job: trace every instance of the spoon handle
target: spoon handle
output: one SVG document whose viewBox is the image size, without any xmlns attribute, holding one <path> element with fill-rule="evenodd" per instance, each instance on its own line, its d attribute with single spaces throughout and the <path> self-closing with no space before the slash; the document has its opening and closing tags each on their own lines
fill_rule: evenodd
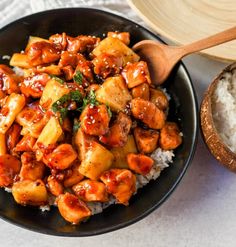
<svg viewBox="0 0 236 247">
<path fill-rule="evenodd" d="M 236 39 L 236 25 L 235 27 L 228 29 L 222 32 L 218 33 L 206 38 L 200 40 L 190 44 L 185 45 L 180 47 L 183 53 L 182 55 L 185 56 L 189 54 L 203 50 L 232 40 Z"/>
</svg>

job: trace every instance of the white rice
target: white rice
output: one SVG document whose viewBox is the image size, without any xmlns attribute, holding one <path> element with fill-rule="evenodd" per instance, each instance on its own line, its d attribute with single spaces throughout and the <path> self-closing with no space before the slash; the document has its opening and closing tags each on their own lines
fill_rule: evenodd
<svg viewBox="0 0 236 247">
<path fill-rule="evenodd" d="M 50 205 L 44 205 L 46 206 L 41 206 L 39 207 L 42 212 L 46 211 L 50 211 Z"/>
<path fill-rule="evenodd" d="M 19 67 L 15 66 L 13 67 L 13 71 L 14 71 L 16 75 L 20 76 L 24 76 L 24 70 Z"/>
<path fill-rule="evenodd" d="M 219 81 L 217 85 L 213 94 L 212 101 L 212 112 L 214 124 L 217 131 L 225 144 L 230 148 L 232 152 L 236 152 L 236 95 L 236 69 L 232 73 L 226 72 Z"/>
<path fill-rule="evenodd" d="M 3 55 L 2 58 L 4 60 L 10 60 L 12 58 L 8 55 Z"/>
<path fill-rule="evenodd" d="M 11 193 L 12 193 L 12 188 L 4 187 L 6 188 L 4 188 L 6 192 Z"/>
</svg>

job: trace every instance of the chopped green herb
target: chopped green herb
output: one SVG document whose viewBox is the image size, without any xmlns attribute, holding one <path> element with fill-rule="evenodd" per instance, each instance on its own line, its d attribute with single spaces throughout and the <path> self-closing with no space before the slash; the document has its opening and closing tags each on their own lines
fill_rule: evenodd
<svg viewBox="0 0 236 247">
<path fill-rule="evenodd" d="M 68 109 L 66 108 L 61 108 L 59 111 L 62 119 L 64 120 L 66 117 L 68 113 Z"/>
<path fill-rule="evenodd" d="M 57 81 L 62 84 L 64 84 L 64 81 L 60 78 L 54 75 L 50 75 L 51 78 Z"/>
<path fill-rule="evenodd" d="M 96 95 L 94 90 L 91 90 L 89 93 L 88 98 L 89 104 L 94 105 L 95 106 L 99 104 L 97 100 L 96 99 Z"/>
<path fill-rule="evenodd" d="M 77 132 L 80 127 L 80 123 L 81 124 L 77 119 L 74 119 L 73 132 Z"/>
<path fill-rule="evenodd" d="M 60 99 L 53 103 L 51 109 L 52 107 L 53 112 L 55 113 L 61 109 L 65 103 L 67 103 L 70 99 L 70 98 L 69 94 L 65 94 L 67 95 L 63 95 Z"/>
<path fill-rule="evenodd" d="M 78 70 L 77 70 L 73 78 L 75 82 L 79 84 L 80 85 L 82 85 L 83 77 L 82 73 Z"/>
<path fill-rule="evenodd" d="M 96 95 L 94 91 L 92 89 L 87 96 L 88 97 L 83 98 L 83 105 L 77 109 L 80 111 L 81 111 L 89 104 L 94 105 L 92 106 L 96 106 L 100 103 L 96 100 Z"/>
<path fill-rule="evenodd" d="M 55 113 L 59 112 L 60 116 L 60 118 L 59 120 L 62 125 L 64 119 L 65 119 L 68 114 L 69 111 L 67 107 L 68 107 L 71 101 L 77 102 L 75 103 L 77 104 L 81 104 L 82 102 L 82 96 L 80 92 L 78 91 L 71 91 L 69 94 L 63 95 L 60 99 L 53 103 L 51 108 L 54 113 Z"/>
<path fill-rule="evenodd" d="M 82 96 L 80 92 L 81 91 L 71 91 L 70 93 L 70 97 L 72 101 L 81 102 L 82 100 Z"/>
<path fill-rule="evenodd" d="M 112 113 L 111 109 L 109 105 L 106 105 L 109 117 L 111 118 L 112 117 Z"/>
</svg>

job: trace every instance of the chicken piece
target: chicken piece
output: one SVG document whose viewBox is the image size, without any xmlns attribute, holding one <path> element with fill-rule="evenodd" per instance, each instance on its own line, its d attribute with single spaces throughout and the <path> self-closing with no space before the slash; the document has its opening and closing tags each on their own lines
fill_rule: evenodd
<svg viewBox="0 0 236 247">
<path fill-rule="evenodd" d="M 149 101 L 138 98 L 136 98 L 131 101 L 131 111 L 133 116 L 138 119 L 145 123 L 149 128 L 156 129 L 160 129 L 164 126 L 166 118 L 165 113 L 161 110 L 158 108 L 157 108 L 155 104 Z"/>
<path fill-rule="evenodd" d="M 94 66 L 94 73 L 100 76 L 104 79 L 108 77 L 109 76 L 113 76 L 120 73 L 123 64 L 123 60 L 121 56 L 118 55 L 120 54 L 115 55 L 103 53 L 98 56 L 94 58 L 92 62 Z"/>
<path fill-rule="evenodd" d="M 115 122 L 114 123 L 111 127 L 106 135 L 100 136 L 99 140 L 110 147 L 121 147 L 125 145 L 126 144 L 132 123 L 132 122 L 129 116 L 121 112 L 119 112 Z"/>
<path fill-rule="evenodd" d="M 160 139 L 159 144 L 160 142 L 160 147 L 165 150 L 171 150 L 177 148 L 182 142 L 182 137 L 180 134 L 179 128 L 178 127 L 176 123 L 172 122 L 167 122 L 161 130 L 160 133 Z"/>
<path fill-rule="evenodd" d="M 139 152 L 146 154 L 151 153 L 157 148 L 158 144 L 159 137 L 159 133 L 157 131 L 151 130 L 147 130 L 137 127 L 134 130 L 134 135 L 135 139 Z"/>
<path fill-rule="evenodd" d="M 63 32 L 62 34 L 55 34 L 49 37 L 49 41 L 55 44 L 56 47 L 60 50 L 65 50 L 67 45 L 67 37 L 66 33 Z"/>
<path fill-rule="evenodd" d="M 21 127 L 19 124 L 15 123 L 13 123 L 13 124 L 6 133 L 7 140 L 6 140 L 8 151 L 12 151 L 15 146 L 16 146 L 18 142 L 20 137 Z"/>
<path fill-rule="evenodd" d="M 58 196 L 64 193 L 64 189 L 63 186 L 54 176 L 50 175 L 47 179 L 47 187 L 50 193 L 55 196 Z"/>
<path fill-rule="evenodd" d="M 88 61 L 81 63 L 79 62 L 75 70 L 73 78 L 74 80 L 75 81 L 80 84 L 84 86 L 82 87 L 87 87 L 91 84 L 89 83 L 93 83 L 94 81 L 93 73 L 91 68 L 92 64 L 90 61 Z"/>
<path fill-rule="evenodd" d="M 0 187 L 5 187 L 10 185 L 13 184 L 15 176 L 20 172 L 21 164 L 19 160 L 15 157 L 11 155 L 7 154 L 0 156 Z"/>
<path fill-rule="evenodd" d="M 54 44 L 49 42 L 43 41 L 38 41 L 40 42 L 35 42 L 30 45 L 27 50 L 26 53 L 29 60 L 29 62 L 31 66 L 35 66 L 45 64 L 51 63 L 56 61 L 60 59 L 60 50 L 58 50 Z"/>
<path fill-rule="evenodd" d="M 71 68 L 76 68 L 76 67 L 78 63 L 78 56 L 77 54 L 66 51 L 64 51 L 61 53 L 61 57 L 58 64 L 60 68 L 61 67 L 64 67 L 69 65 L 73 67 Z"/>
<path fill-rule="evenodd" d="M 154 163 L 153 159 L 145 155 L 141 154 L 135 154 L 131 153 L 127 155 L 127 161 L 130 169 L 137 173 L 145 176 L 146 175 L 149 173 Z"/>
<path fill-rule="evenodd" d="M 24 135 L 20 141 L 19 141 L 14 149 L 15 152 L 29 152 L 33 151 L 33 147 L 36 141 L 36 138 L 31 137 L 28 133 L 27 135 Z"/>
<path fill-rule="evenodd" d="M 41 206 L 46 205 L 47 203 L 48 197 L 46 187 L 43 181 L 39 179 L 35 181 L 29 180 L 27 180 L 19 181 L 13 184 L 12 191 L 13 196 L 15 200 L 18 204 L 24 205 Z"/>
<path fill-rule="evenodd" d="M 94 139 L 94 137 L 86 134 L 82 131 L 82 127 L 81 129 L 80 127 L 74 136 L 74 137 L 73 141 L 77 149 L 78 154 L 78 158 L 80 161 L 85 159 L 85 155 L 88 150 L 89 146 L 90 148 L 90 144 Z"/>
<path fill-rule="evenodd" d="M 69 81 L 73 79 L 74 74 L 74 70 L 72 66 L 70 65 L 68 65 L 64 67 L 63 66 L 62 70 L 64 74 L 66 80 Z"/>
<path fill-rule="evenodd" d="M 91 212 L 90 210 L 84 202 L 80 200 L 74 195 L 69 193 L 65 193 L 65 194 L 59 196 L 57 202 L 59 211 L 63 218 L 69 222 L 73 224 L 78 224 L 82 221 L 91 216 Z"/>
<path fill-rule="evenodd" d="M 20 90 L 19 89 L 18 85 L 20 81 L 20 77 L 16 75 L 12 69 L 7 66 L 3 64 L 0 64 L 0 90 L 7 93 L 8 94 L 15 93 L 19 93 Z"/>
<path fill-rule="evenodd" d="M 84 201 L 91 202 L 97 201 L 102 202 L 107 202 L 108 200 L 108 195 L 106 189 L 106 185 L 105 187 L 104 183 L 93 180 L 87 179 L 73 186 L 72 189 L 74 192 L 79 198 L 80 199 Z"/>
<path fill-rule="evenodd" d="M 149 85 L 147 83 L 143 83 L 133 88 L 132 89 L 131 94 L 132 92 L 132 97 L 135 98 L 141 98 L 145 100 L 149 100 L 150 94 L 149 89 Z"/>
<path fill-rule="evenodd" d="M 21 111 L 17 116 L 16 118 L 16 122 L 22 126 L 23 128 L 21 132 L 22 136 L 23 135 L 29 134 L 31 137 L 38 138 L 42 130 L 48 121 L 49 117 L 48 115 L 43 112 L 38 102 L 34 102 L 24 107 Z"/>
<path fill-rule="evenodd" d="M 80 117 L 81 125 L 82 130 L 87 134 L 97 136 L 106 134 L 108 132 L 109 128 L 110 117 L 107 108 L 104 104 L 96 106 L 91 104 L 90 104 L 85 107 Z"/>
<path fill-rule="evenodd" d="M 50 77 L 48 74 L 44 73 L 40 73 L 35 75 L 25 78 L 24 78 L 23 82 L 20 85 L 20 89 L 23 94 L 27 97 L 40 98 L 44 89 L 45 86 L 50 79 Z"/>
<path fill-rule="evenodd" d="M 100 87 L 100 85 L 98 84 L 92 84 L 87 88 L 86 89 L 87 93 L 89 93 L 91 91 L 96 92 Z"/>
<path fill-rule="evenodd" d="M 3 100 L 7 98 L 5 93 L 1 90 L 0 91 L 0 107 L 2 107 L 3 103 L 2 105 L 2 101 L 5 101 Z"/>
<path fill-rule="evenodd" d="M 128 205 L 128 202 L 130 198 L 136 191 L 136 178 L 134 174 L 129 170 L 125 169 L 111 169 L 107 171 L 106 171 L 102 174 L 100 178 L 101 180 L 106 186 L 108 193 L 110 193 L 117 199 L 118 203 L 125 204 L 123 205 Z"/>
<path fill-rule="evenodd" d="M 77 156 L 77 154 L 73 148 L 70 144 L 62 144 L 57 147 L 50 153 L 49 154 L 45 154 L 43 158 L 44 163 L 52 169 L 64 170 L 71 166 L 74 160 L 76 160 Z"/>
<path fill-rule="evenodd" d="M 151 84 L 151 81 L 149 71 L 147 65 L 147 63 L 143 61 L 139 61 L 139 62 L 132 63 L 128 63 L 122 71 L 122 75 L 124 78 L 127 84 L 128 88 L 132 88 L 137 86 L 143 83 L 146 83 Z"/>
<path fill-rule="evenodd" d="M 89 36 L 83 35 L 81 35 L 77 37 L 73 37 L 67 36 L 67 43 L 68 41 L 67 47 L 67 51 L 74 53 L 78 53 L 91 52 L 98 43 L 99 43 L 100 39 L 100 38 Z"/>
<path fill-rule="evenodd" d="M 24 152 L 21 156 L 21 162 L 22 164 L 19 176 L 21 180 L 30 180 L 34 181 L 38 179 L 42 179 L 44 174 L 45 169 L 45 165 L 41 162 L 36 161 L 36 160 L 35 156 L 33 152 Z"/>
<path fill-rule="evenodd" d="M 128 46 L 130 43 L 130 36 L 129 32 L 108 32 L 107 35 L 107 37 L 110 37 L 117 38 L 123 42 L 124 44 Z"/>
<path fill-rule="evenodd" d="M 164 111 L 168 108 L 169 104 L 166 94 L 161 90 L 159 89 L 150 89 L 150 101 L 156 105 L 159 109 Z"/>
<path fill-rule="evenodd" d="M 80 163 L 78 163 L 78 162 L 74 164 L 70 169 L 70 170 L 69 174 L 66 175 L 64 179 L 64 186 L 67 187 L 65 188 L 70 187 L 80 182 L 84 177 L 79 171 L 79 167 Z"/>
</svg>

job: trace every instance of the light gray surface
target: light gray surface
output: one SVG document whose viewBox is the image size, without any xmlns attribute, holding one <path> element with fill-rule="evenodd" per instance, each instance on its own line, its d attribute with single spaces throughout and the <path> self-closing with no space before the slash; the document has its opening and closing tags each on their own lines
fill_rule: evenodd
<svg viewBox="0 0 236 247">
<path fill-rule="evenodd" d="M 55 246 L 59 247 L 84 246 L 88 247 L 97 246 L 136 246 L 154 246 L 163 247 L 170 246 L 181 247 L 185 246 L 232 247 L 236 245 L 236 217 L 235 213 L 236 195 L 236 176 L 218 164 L 211 156 L 203 143 L 200 137 L 199 141 L 194 159 L 186 174 L 178 187 L 168 200 L 157 210 L 141 221 L 129 227 L 107 234 L 94 237 L 82 238 L 64 238 L 44 235 L 25 230 L 0 220 L 0 246 L 9 247 L 25 247 L 38 246 L 47 247 Z M 206 58 L 195 55 L 185 59 L 185 63 L 190 72 L 198 97 L 200 103 L 205 90 L 214 77 L 225 65 L 219 62 L 213 61 Z M 50 0 L 46 3 L 42 0 L 31 0 L 38 3 L 31 9 L 30 1 L 21 1 L 21 6 L 24 6 L 23 11 L 6 17 L 2 14 L 5 8 L 3 3 L 15 4 L 20 1 L 1 0 L 0 7 L 0 17 L 4 17 L 1 23 L 2 25 L 20 16 L 46 8 L 51 8 L 55 6 L 62 6 L 63 3 L 68 5 L 86 1 L 73 0 L 69 1 L 55 0 Z M 130 14 L 134 19 L 139 20 L 132 11 L 119 0 L 116 8 L 113 1 L 106 1 L 106 8 L 118 9 Z M 91 5 L 93 1 L 87 1 L 87 4 Z M 98 5 L 103 1 L 96 1 Z"/>
</svg>

